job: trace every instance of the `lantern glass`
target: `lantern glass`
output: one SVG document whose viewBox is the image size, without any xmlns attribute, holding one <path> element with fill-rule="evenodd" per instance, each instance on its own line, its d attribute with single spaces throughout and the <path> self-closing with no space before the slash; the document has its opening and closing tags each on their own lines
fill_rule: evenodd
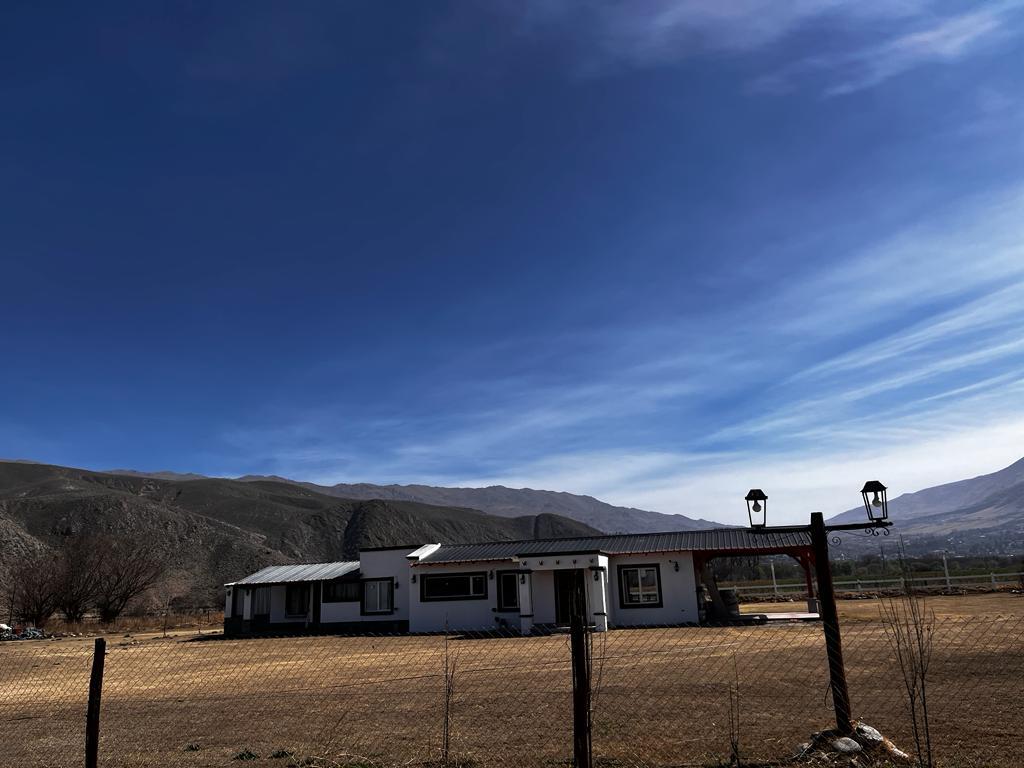
<svg viewBox="0 0 1024 768">
<path fill-rule="evenodd" d="M 874 480 L 865 483 L 861 491 L 865 509 L 869 519 L 873 522 L 882 522 L 888 520 L 887 489 L 880 481 Z"/>
<path fill-rule="evenodd" d="M 767 508 L 767 495 L 760 489 L 751 489 L 747 494 L 745 498 L 751 527 L 756 528 L 762 528 L 766 526 Z"/>
</svg>

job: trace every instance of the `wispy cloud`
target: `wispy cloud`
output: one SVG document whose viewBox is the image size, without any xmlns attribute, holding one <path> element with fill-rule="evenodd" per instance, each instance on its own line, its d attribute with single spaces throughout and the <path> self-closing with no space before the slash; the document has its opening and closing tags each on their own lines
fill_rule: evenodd
<svg viewBox="0 0 1024 768">
<path fill-rule="evenodd" d="M 999 4 L 962 14 L 918 21 L 916 28 L 897 35 L 880 43 L 868 42 L 850 50 L 819 53 L 806 57 L 756 79 L 752 84 L 753 89 L 765 92 L 782 92 L 791 90 L 806 79 L 824 79 L 823 92 L 826 96 L 843 96 L 873 87 L 917 67 L 933 63 L 954 62 L 978 51 L 986 44 L 1007 33 L 1009 14 L 1015 5 Z"/>
<path fill-rule="evenodd" d="M 856 22 L 901 19 L 920 13 L 926 4 L 923 0 L 795 0 L 781 3 L 770 0 L 653 0 L 641 4 L 619 0 L 592 3 L 573 0 L 536 0 L 505 5 L 522 32 L 529 34 L 570 34 L 591 67 L 597 70 L 613 65 L 648 66 L 679 60 L 703 52 L 738 52 L 749 51 L 775 43 L 813 20 L 827 18 Z"/>
<path fill-rule="evenodd" d="M 646 68 L 669 65 L 701 56 L 770 54 L 773 59 L 782 61 L 750 82 L 753 90 L 766 93 L 787 92 L 808 83 L 828 96 L 846 95 L 876 86 L 922 65 L 956 62 L 982 51 L 1001 36 L 1012 34 L 1011 18 L 1019 6 L 1019 0 L 964 6 L 956 13 L 927 0 L 799 0 L 653 0 L 639 4 L 622 0 L 583 2 L 576 0 L 534 0 L 501 4 L 504 24 L 530 39 L 556 39 L 577 73 L 593 76 L 625 68 Z M 817 34 L 804 36 L 791 51 L 780 51 L 781 46 L 812 28 Z"/>
<path fill-rule="evenodd" d="M 762 484 L 832 512 L 848 507 L 845 484 L 877 473 L 901 491 L 992 470 L 1019 457 L 1024 426 L 1024 341 L 1024 188 L 979 197 L 885 239 L 788 280 L 765 286 L 764 298 L 753 297 L 742 316 L 730 307 L 697 319 L 561 339 L 546 348 L 545 367 L 576 346 L 594 348 L 595 365 L 568 374 L 509 377 L 448 376 L 441 398 L 456 405 L 438 413 L 423 404 L 372 417 L 349 409 L 286 412 L 266 427 L 251 427 L 226 436 L 237 451 L 265 458 L 266 470 L 326 482 L 351 481 L 416 482 L 465 485 L 500 484 L 585 492 L 625 504 L 739 522 L 721 503 L 750 484 Z M 508 344 L 490 352 L 508 356 Z M 472 356 L 474 371 L 486 359 Z"/>
</svg>

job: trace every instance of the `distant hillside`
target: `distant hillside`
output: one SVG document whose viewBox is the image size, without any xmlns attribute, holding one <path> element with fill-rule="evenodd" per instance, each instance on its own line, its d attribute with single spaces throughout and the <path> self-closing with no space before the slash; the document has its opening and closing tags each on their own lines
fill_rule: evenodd
<svg viewBox="0 0 1024 768">
<path fill-rule="evenodd" d="M 1024 552 L 1024 458 L 1007 467 L 993 473 L 900 495 L 889 501 L 890 518 L 894 521 L 893 534 L 902 535 L 910 552 L 915 553 L 944 549 L 964 554 L 1015 554 Z M 862 506 L 836 516 L 832 521 L 843 522 L 859 521 L 866 517 Z M 878 542 L 860 542 L 850 537 L 850 543 L 855 550 L 859 546 L 877 546 Z"/>
<path fill-rule="evenodd" d="M 589 496 L 545 490 L 515 489 L 499 486 L 480 488 L 466 488 L 413 485 L 340 484 L 332 486 L 323 486 L 274 477 L 276 481 L 295 483 L 317 492 L 344 498 L 361 499 L 384 499 L 414 501 L 445 506 L 468 507 L 505 517 L 544 513 L 564 516 L 605 532 L 614 533 L 654 532 L 703 529 L 721 527 L 720 523 L 673 514 L 666 514 L 633 508 L 614 506 Z M 259 476 L 247 476 L 238 479 L 250 482 L 269 479 Z"/>
<path fill-rule="evenodd" d="M 427 542 L 462 542 L 595 534 L 599 531 L 573 520 L 546 513 L 505 518 L 473 510 L 397 500 L 342 499 L 290 483 L 217 479 L 171 480 L 139 475 L 120 475 L 21 462 L 0 462 L 0 569 L 23 553 L 57 545 L 63 537 L 84 532 L 118 534 L 146 541 L 169 558 L 177 580 L 192 591 L 210 597 L 221 583 L 274 563 L 354 558 L 361 546 L 380 546 Z"/>
</svg>

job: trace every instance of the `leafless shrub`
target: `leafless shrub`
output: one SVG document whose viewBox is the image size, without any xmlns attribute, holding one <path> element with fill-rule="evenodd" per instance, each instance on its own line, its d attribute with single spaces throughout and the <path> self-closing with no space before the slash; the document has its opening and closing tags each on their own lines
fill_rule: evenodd
<svg viewBox="0 0 1024 768">
<path fill-rule="evenodd" d="M 880 607 L 881 618 L 890 645 L 898 663 L 906 696 L 907 705 L 919 765 L 928 768 L 934 768 L 927 695 L 928 674 L 932 656 L 935 631 L 935 614 L 928 609 L 926 596 L 915 594 L 909 580 L 909 571 L 901 554 L 900 563 L 905 585 L 903 596 L 883 598 Z"/>
<path fill-rule="evenodd" d="M 96 592 L 95 603 L 101 622 L 108 624 L 116 620 L 122 613 L 131 600 L 139 596 L 159 581 L 166 571 L 165 561 L 145 543 L 122 539 L 95 539 L 96 575 Z"/>
<path fill-rule="evenodd" d="M 741 726 L 740 687 L 739 681 L 738 664 L 736 654 L 733 652 L 733 670 L 734 680 L 729 689 L 729 726 L 730 748 L 730 766 L 742 766 L 742 759 L 740 754 Z"/>
<path fill-rule="evenodd" d="M 51 557 L 41 552 L 23 558 L 11 569 L 10 576 L 11 585 L 10 599 L 12 616 L 17 620 L 36 627 L 43 627 L 57 609 L 57 581 Z"/>
<path fill-rule="evenodd" d="M 65 621 L 70 624 L 80 624 L 95 601 L 98 578 L 97 549 L 92 539 L 67 538 L 63 544 L 57 556 L 55 571 L 56 604 Z"/>
</svg>

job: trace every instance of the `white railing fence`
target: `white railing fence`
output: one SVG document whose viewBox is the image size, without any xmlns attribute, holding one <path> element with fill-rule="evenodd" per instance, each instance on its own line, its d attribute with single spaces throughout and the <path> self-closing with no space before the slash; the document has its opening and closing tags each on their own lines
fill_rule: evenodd
<svg viewBox="0 0 1024 768">
<path fill-rule="evenodd" d="M 872 592 L 902 589 L 905 583 L 912 588 L 953 591 L 966 588 L 989 588 L 1021 584 L 1024 579 L 1024 572 L 977 574 L 961 576 L 945 575 L 904 578 L 865 578 L 850 580 L 838 580 L 834 582 L 835 592 L 856 593 Z M 721 583 L 718 588 L 735 590 L 739 596 L 753 594 L 772 594 L 788 596 L 806 594 L 806 587 L 804 581 L 798 582 L 730 585 Z"/>
</svg>

